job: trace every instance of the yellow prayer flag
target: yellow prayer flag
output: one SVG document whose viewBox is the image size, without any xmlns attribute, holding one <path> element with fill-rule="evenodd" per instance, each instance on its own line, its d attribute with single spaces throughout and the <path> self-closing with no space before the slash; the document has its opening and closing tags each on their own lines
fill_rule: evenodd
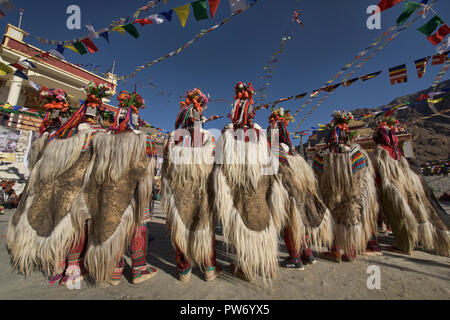
<svg viewBox="0 0 450 320">
<path fill-rule="evenodd" d="M 164 0 L 164 2 L 162 3 L 167 4 L 168 0 Z"/>
<path fill-rule="evenodd" d="M 64 47 L 73 51 L 79 54 L 79 52 L 73 45 L 69 44 L 65 45 Z"/>
<path fill-rule="evenodd" d="M 441 98 L 437 99 L 433 99 L 435 100 L 429 99 L 428 98 L 428 102 L 433 103 L 433 104 L 440 103 L 442 101 L 443 101 L 444 98 Z"/>
<path fill-rule="evenodd" d="M 111 31 L 115 31 L 119 32 L 123 35 L 125 32 L 125 28 L 124 30 L 123 25 L 119 25 L 117 26 L 112 29 L 111 30 Z"/>
<path fill-rule="evenodd" d="M 176 12 L 179 18 L 182 27 L 185 27 L 189 14 L 190 10 L 190 3 L 187 4 L 174 9 Z"/>
</svg>

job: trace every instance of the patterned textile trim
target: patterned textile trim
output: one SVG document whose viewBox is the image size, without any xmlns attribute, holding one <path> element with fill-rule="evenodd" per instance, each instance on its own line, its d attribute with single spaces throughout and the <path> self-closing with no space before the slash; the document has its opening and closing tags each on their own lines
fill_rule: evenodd
<svg viewBox="0 0 450 320">
<path fill-rule="evenodd" d="M 282 163 L 286 165 L 289 165 L 287 158 L 287 154 L 286 153 L 283 149 L 279 148 L 274 148 L 274 150 L 273 152 L 278 159 L 280 163 Z"/>
<path fill-rule="evenodd" d="M 94 138 L 95 132 L 91 134 L 90 137 L 87 137 L 86 135 L 84 143 L 82 147 L 82 152 L 84 151 L 91 146 L 93 138 Z"/>
<path fill-rule="evenodd" d="M 147 136 L 146 139 L 146 153 L 147 157 L 157 157 L 156 148 L 156 143 L 150 138 L 152 137 Z"/>
<path fill-rule="evenodd" d="M 55 139 L 56 135 L 56 133 L 54 132 L 50 134 L 47 140 L 47 145 L 52 141 Z"/>
<path fill-rule="evenodd" d="M 213 148 L 212 152 L 212 156 L 215 157 L 215 152 L 216 148 L 215 143 L 215 139 L 216 138 L 212 137 Z"/>
<path fill-rule="evenodd" d="M 352 164 L 352 172 L 355 173 L 367 165 L 367 161 L 358 149 L 352 154 L 351 158 Z"/>
<path fill-rule="evenodd" d="M 150 208 L 151 207 L 147 206 L 144 211 L 143 223 L 150 222 L 151 217 L 151 213 Z"/>
<path fill-rule="evenodd" d="M 323 172 L 323 166 L 324 162 L 323 157 L 318 154 L 317 153 L 313 161 L 313 168 L 314 168 L 320 172 Z"/>
</svg>

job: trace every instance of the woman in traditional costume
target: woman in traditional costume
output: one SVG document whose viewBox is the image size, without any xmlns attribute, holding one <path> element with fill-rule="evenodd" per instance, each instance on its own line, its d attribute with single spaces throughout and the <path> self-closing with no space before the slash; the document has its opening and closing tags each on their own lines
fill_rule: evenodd
<svg viewBox="0 0 450 320">
<path fill-rule="evenodd" d="M 130 241 L 124 244 L 130 254 L 132 270 L 132 283 L 137 284 L 149 279 L 155 275 L 158 270 L 151 266 L 147 265 L 146 259 L 148 248 L 148 229 L 147 225 L 150 221 L 149 201 L 150 201 L 153 188 L 153 181 L 155 168 L 155 164 L 151 162 L 145 172 L 147 182 L 139 191 L 139 206 L 143 206 L 143 208 L 138 208 L 139 212 L 136 218 L 135 225 Z M 147 156 L 156 158 L 154 142 L 149 137 L 139 131 L 139 110 L 145 109 L 145 101 L 136 91 L 129 93 L 123 89 L 118 96 L 119 104 L 119 110 L 116 115 L 113 124 L 110 129 L 119 140 L 125 141 L 129 139 L 130 141 L 141 138 L 145 138 L 146 150 Z M 113 285 L 118 285 L 120 281 L 125 265 L 125 260 L 123 256 L 124 250 L 123 247 L 119 252 L 123 255 L 118 258 L 118 263 L 108 282 Z M 99 212 L 100 216 L 99 219 L 110 219 L 106 217 L 107 211 L 103 212 Z M 130 177 L 123 176 L 124 181 Z M 118 215 L 114 222 L 116 223 L 119 217 Z M 104 233 L 109 233 L 109 230 L 105 230 Z M 96 240 L 98 241 L 103 237 L 101 236 Z M 120 180 L 118 185 L 123 184 Z M 131 165 L 133 157 L 130 161 Z"/>
<path fill-rule="evenodd" d="M 348 126 L 353 120 L 352 113 L 334 112 L 332 121 L 329 126 L 330 132 L 327 148 L 318 152 L 314 160 L 313 167 L 318 177 L 319 185 L 324 201 L 335 221 L 335 230 L 334 243 L 330 252 L 325 253 L 323 257 L 336 262 L 346 261 L 351 262 L 356 258 L 356 254 L 361 254 L 365 253 L 368 241 L 376 235 L 376 225 L 378 210 L 378 202 L 375 184 L 374 172 L 367 154 L 359 145 L 351 142 L 351 134 Z"/>
<path fill-rule="evenodd" d="M 260 277 L 266 285 L 278 273 L 278 238 L 283 219 L 283 210 L 279 209 L 287 198 L 280 181 L 271 166 L 274 158 L 268 146 L 266 137 L 260 126 L 254 123 L 253 99 L 254 91 L 252 85 L 239 82 L 235 87 L 235 99 L 230 117 L 233 122 L 224 128 L 221 138 L 217 143 L 216 164 L 214 171 L 214 209 L 222 224 L 224 240 L 228 248 L 233 248 L 235 255 L 234 261 L 230 266 L 231 272 L 242 279 L 252 282 Z M 269 205 L 275 210 L 270 210 Z"/>
<path fill-rule="evenodd" d="M 450 239 L 446 225 L 442 222 L 437 212 L 439 208 L 434 205 L 424 180 L 419 172 L 413 171 L 407 160 L 401 153 L 396 136 L 398 121 L 392 118 L 388 118 L 379 123 L 374 136 L 377 146 L 373 163 L 376 169 L 382 207 L 392 228 L 395 239 L 395 245 L 389 249 L 402 253 L 411 255 L 415 247 L 419 245 L 425 249 L 447 257 L 450 253 Z"/>
<path fill-rule="evenodd" d="M 155 165 L 154 150 L 145 135 L 126 136 L 109 134 L 85 121 L 87 103 L 95 103 L 88 94 L 93 94 L 97 102 L 108 95 L 109 90 L 105 86 L 91 85 L 87 88 L 88 98 L 81 108 L 57 131 L 53 138 L 44 140 L 43 148 L 35 147 L 31 162 L 32 170 L 23 194 L 23 198 L 10 221 L 7 237 L 8 247 L 11 253 L 13 267 L 20 272 L 27 274 L 34 268 L 44 271 L 53 282 L 62 279 L 62 283 L 80 281 L 83 276 L 83 266 L 87 267 L 90 276 L 98 283 L 107 282 L 111 277 L 136 226 L 140 223 L 151 192 L 151 184 Z M 87 253 L 83 264 L 83 253 L 84 249 Z"/>
<path fill-rule="evenodd" d="M 219 275 L 221 270 L 216 261 L 215 244 L 215 221 L 212 209 L 213 204 L 212 199 L 211 176 L 214 164 L 214 157 L 215 143 L 213 135 L 209 131 L 201 129 L 201 123 L 204 119 L 202 115 L 207 106 L 208 98 L 198 89 L 196 88 L 187 92 L 185 100 L 180 103 L 181 109 L 177 116 L 175 124 L 176 131 L 171 133 L 165 148 L 165 159 L 162 169 L 162 202 L 163 212 L 167 214 L 167 226 L 171 232 L 171 239 L 176 255 L 177 269 L 180 281 L 185 282 L 189 280 L 193 266 L 198 265 L 204 273 L 205 281 L 212 281 Z"/>
<path fill-rule="evenodd" d="M 301 155 L 297 154 L 291 142 L 287 128 L 290 121 L 295 121 L 288 111 L 280 108 L 273 111 L 269 118 L 270 125 L 267 130 L 268 141 L 272 151 L 276 154 L 279 160 L 279 173 L 283 186 L 289 196 L 288 201 L 283 204 L 288 217 L 284 229 L 284 240 L 289 256 L 283 261 L 282 265 L 287 268 L 304 269 L 303 264 L 312 264 L 316 262 L 310 247 L 310 242 L 317 246 L 330 246 L 333 239 L 333 232 L 334 222 L 329 211 L 321 199 L 319 192 L 316 178 L 312 169 Z"/>
</svg>

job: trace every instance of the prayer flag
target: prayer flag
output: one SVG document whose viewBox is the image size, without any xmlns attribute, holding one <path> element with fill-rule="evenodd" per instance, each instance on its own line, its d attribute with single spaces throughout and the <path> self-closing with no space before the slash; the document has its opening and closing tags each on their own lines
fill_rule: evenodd
<svg viewBox="0 0 450 320">
<path fill-rule="evenodd" d="M 207 6 L 206 0 L 199 0 L 191 3 L 194 13 L 194 15 L 197 21 L 208 19 Z"/>
<path fill-rule="evenodd" d="M 374 73 L 368 74 L 367 74 L 361 77 L 361 79 L 362 81 L 366 81 L 375 77 L 379 75 L 379 73 L 380 75 L 382 71 L 379 71 Z"/>
<path fill-rule="evenodd" d="M 139 38 L 139 33 L 135 26 L 134 25 L 130 23 L 131 24 L 124 25 L 123 28 L 126 31 L 135 38 Z"/>
<path fill-rule="evenodd" d="M 105 31 L 105 32 L 99 34 L 99 36 L 103 37 L 108 43 L 110 43 L 109 40 L 109 32 Z"/>
<path fill-rule="evenodd" d="M 153 21 L 147 18 L 143 18 L 145 19 L 136 19 L 133 23 L 133 24 L 138 23 L 142 25 L 140 26 L 143 26 L 149 24 L 153 24 Z"/>
<path fill-rule="evenodd" d="M 434 17 L 426 23 L 426 24 L 419 28 L 417 30 L 423 33 L 428 37 L 432 34 L 437 27 L 443 23 L 443 20 L 437 15 Z"/>
<path fill-rule="evenodd" d="M 159 14 L 161 15 L 167 19 L 169 21 L 171 21 L 173 12 L 172 8 L 171 10 L 162 12 Z"/>
<path fill-rule="evenodd" d="M 89 37 L 91 37 L 98 40 L 99 36 L 96 32 L 93 26 L 91 25 L 85 25 L 87 29 L 88 29 L 90 33 L 89 32 Z"/>
<path fill-rule="evenodd" d="M 73 51 L 79 54 L 79 52 L 73 45 L 69 44 L 65 45 L 64 47 Z"/>
<path fill-rule="evenodd" d="M 428 62 L 430 58 L 431 57 L 427 57 L 425 58 L 419 59 L 415 61 L 415 65 L 417 70 L 418 78 L 422 78 L 426 71 L 426 67 Z"/>
<path fill-rule="evenodd" d="M 300 99 L 306 96 L 307 93 L 302 93 L 304 94 L 300 94 L 295 96 L 295 100 Z"/>
<path fill-rule="evenodd" d="M 156 24 L 160 24 L 164 22 L 164 19 L 163 19 L 159 17 L 158 18 L 158 14 L 153 14 L 149 16 L 145 19 L 148 19 L 152 21 Z"/>
<path fill-rule="evenodd" d="M 448 25 L 446 24 L 444 24 L 438 29 L 436 33 L 432 35 L 427 38 L 433 45 L 436 45 L 443 41 L 446 36 L 450 33 L 450 29 Z"/>
<path fill-rule="evenodd" d="M 380 8 L 380 12 L 381 12 L 390 8 L 401 2 L 403 0 L 380 0 L 378 7 Z"/>
<path fill-rule="evenodd" d="M 214 17 L 215 13 L 220 2 L 220 0 L 209 0 L 209 4 L 211 16 L 212 19 Z"/>
<path fill-rule="evenodd" d="M 125 32 L 124 28 L 123 27 L 125 26 L 121 25 L 119 25 L 117 26 L 112 29 L 111 30 L 111 31 L 115 31 L 119 32 L 123 35 Z"/>
<path fill-rule="evenodd" d="M 229 3 L 232 13 L 235 13 L 240 11 L 246 8 L 246 1 L 244 0 L 229 0 Z"/>
<path fill-rule="evenodd" d="M 82 42 L 86 47 L 88 49 L 89 53 L 93 53 L 98 51 L 98 49 L 95 45 L 90 38 L 86 38 L 82 40 Z"/>
<path fill-rule="evenodd" d="M 178 16 L 182 27 L 184 27 L 185 26 L 189 15 L 190 9 L 190 4 L 188 4 L 175 8 L 174 9 Z"/>
<path fill-rule="evenodd" d="M 445 42 L 441 45 L 438 47 L 437 48 L 437 52 L 440 54 L 444 53 L 449 47 L 450 49 L 450 37 L 448 37 L 446 42 Z"/>
<path fill-rule="evenodd" d="M 351 85 L 355 82 L 361 78 L 357 77 L 349 80 L 345 80 L 347 81 L 342 82 L 342 85 L 345 87 L 347 87 Z"/>
<path fill-rule="evenodd" d="M 23 72 L 21 70 L 17 69 L 15 73 L 15 76 L 22 78 L 26 80 L 28 80 L 28 79 L 27 75 Z"/>
<path fill-rule="evenodd" d="M 391 85 L 407 82 L 407 75 L 406 64 L 404 64 L 389 69 L 389 70 Z"/>
<path fill-rule="evenodd" d="M 442 54 L 433 55 L 432 60 L 432 65 L 436 65 L 443 64 L 446 60 L 448 55 L 448 51 Z"/>
<path fill-rule="evenodd" d="M 84 55 L 82 54 L 86 54 L 88 53 L 85 48 L 81 42 L 76 42 L 72 45 L 75 47 L 79 54 Z"/>
<path fill-rule="evenodd" d="M 396 22 L 397 22 L 397 25 L 401 25 L 417 10 L 420 6 L 420 4 L 418 3 L 407 1 L 406 0 L 404 9 L 400 16 L 398 18 Z"/>
</svg>

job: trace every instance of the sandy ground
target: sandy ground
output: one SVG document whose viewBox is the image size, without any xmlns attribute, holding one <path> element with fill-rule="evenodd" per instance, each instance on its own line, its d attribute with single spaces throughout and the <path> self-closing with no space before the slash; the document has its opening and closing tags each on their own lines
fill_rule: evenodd
<svg viewBox="0 0 450 320">
<path fill-rule="evenodd" d="M 227 269 L 230 259 L 225 252 L 221 236 L 217 235 L 218 262 L 225 269 L 222 277 L 212 282 L 204 282 L 201 271 L 194 269 L 190 282 L 183 284 L 178 281 L 174 260 L 174 253 L 159 205 L 155 205 L 155 216 L 150 225 L 150 234 L 155 239 L 150 242 L 148 260 L 149 264 L 159 269 L 158 273 L 152 279 L 137 285 L 131 284 L 129 267 L 125 270 L 120 286 L 92 287 L 85 280 L 81 284 L 81 289 L 70 290 L 56 285 L 50 286 L 42 274 L 34 273 L 26 278 L 11 271 L 5 236 L 9 219 L 14 211 L 8 209 L 6 214 L 0 217 L 0 290 L 0 299 L 56 299 L 61 300 L 116 299 L 192 299 L 196 300 L 209 299 L 248 299 L 252 300 L 263 299 L 299 300 L 316 299 L 450 299 L 450 258 L 433 255 L 417 250 L 411 257 L 384 251 L 384 256 L 374 257 L 359 256 L 354 263 L 343 262 L 339 264 L 320 259 L 313 265 L 306 266 L 304 271 L 281 269 L 278 277 L 269 288 L 247 283 L 232 276 Z M 379 266 L 381 273 L 381 289 L 368 289 L 366 284 L 369 276 L 367 268 L 374 265 Z M 379 241 L 383 248 L 393 242 L 393 238 L 380 235 Z M 281 244 L 280 260 L 287 256 L 284 244 Z"/>
</svg>

